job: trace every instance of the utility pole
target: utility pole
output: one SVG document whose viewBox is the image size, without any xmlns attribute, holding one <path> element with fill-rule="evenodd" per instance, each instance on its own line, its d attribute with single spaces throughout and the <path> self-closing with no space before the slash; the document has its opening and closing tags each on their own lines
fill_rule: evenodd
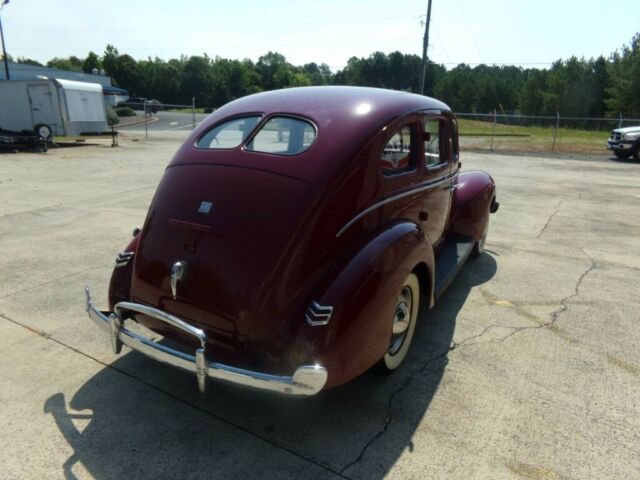
<svg viewBox="0 0 640 480">
<path fill-rule="evenodd" d="M 6 78 L 8 80 L 10 80 L 10 76 L 8 64 L 8 60 L 5 46 L 5 42 L 2 28 L 1 17 L 0 18 L 0 41 L 2 42 L 3 54 L 4 63 Z M 0 0 L 0 9 L 2 9 L 5 4 L 9 3 L 9 0 Z"/>
<path fill-rule="evenodd" d="M 427 65 L 428 59 L 427 54 L 429 38 L 429 32 L 431 12 L 432 0 L 428 0 L 428 7 L 426 20 L 425 25 L 425 30 L 423 42 L 422 67 L 421 81 L 419 94 L 424 95 Z"/>
</svg>

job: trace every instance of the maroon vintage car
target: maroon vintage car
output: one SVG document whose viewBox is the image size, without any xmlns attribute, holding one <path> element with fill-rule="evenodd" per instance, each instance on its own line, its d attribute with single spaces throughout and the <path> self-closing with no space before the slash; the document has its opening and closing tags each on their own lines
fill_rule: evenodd
<svg viewBox="0 0 640 480">
<path fill-rule="evenodd" d="M 389 90 L 349 87 L 307 87 L 260 93 L 231 102 L 210 115 L 189 137 L 166 169 L 141 230 L 135 229 L 133 240 L 117 258 L 109 289 L 109 311 L 97 310 L 86 287 L 86 307 L 91 319 L 110 333 L 115 354 L 125 345 L 157 360 L 195 373 L 202 392 L 209 377 L 294 395 L 309 395 L 347 382 L 376 364 L 391 371 L 400 366 L 409 348 L 420 309 L 431 308 L 468 257 L 482 253 L 491 215 L 498 207 L 493 179 L 481 171 L 460 172 L 456 119 L 446 105 L 432 98 Z M 157 343 L 124 326 L 132 320 L 165 337 Z"/>
</svg>

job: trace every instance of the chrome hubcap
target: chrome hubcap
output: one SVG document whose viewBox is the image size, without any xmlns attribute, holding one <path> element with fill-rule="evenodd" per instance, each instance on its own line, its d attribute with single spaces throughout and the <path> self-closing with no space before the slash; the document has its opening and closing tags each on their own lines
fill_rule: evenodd
<svg viewBox="0 0 640 480">
<path fill-rule="evenodd" d="M 412 292 L 409 287 L 405 286 L 402 291 L 397 303 L 394 320 L 392 328 L 392 335 L 390 343 L 389 352 L 392 355 L 396 354 L 400 349 L 407 335 L 407 333 L 411 320 L 412 296 Z"/>
</svg>

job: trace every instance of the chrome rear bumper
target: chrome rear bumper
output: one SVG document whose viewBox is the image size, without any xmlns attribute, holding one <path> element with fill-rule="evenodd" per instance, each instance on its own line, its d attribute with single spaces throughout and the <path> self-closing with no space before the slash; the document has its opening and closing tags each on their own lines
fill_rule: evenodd
<svg viewBox="0 0 640 480">
<path fill-rule="evenodd" d="M 201 330 L 168 313 L 142 304 L 127 302 L 121 302 L 115 305 L 114 312 L 102 312 L 94 306 L 89 289 L 85 285 L 86 303 L 86 310 L 92 320 L 103 330 L 110 333 L 114 353 L 119 354 L 123 344 L 153 359 L 196 374 L 199 390 L 205 392 L 208 377 L 259 389 L 279 392 L 290 395 L 314 395 L 324 387 L 327 379 L 327 372 L 324 367 L 317 365 L 299 366 L 292 376 L 280 376 L 261 373 L 209 361 L 206 356 L 206 334 Z M 155 342 L 124 327 L 123 314 L 126 311 L 141 313 L 167 323 L 180 330 L 195 337 L 201 345 L 193 355 L 187 354 Z"/>
</svg>

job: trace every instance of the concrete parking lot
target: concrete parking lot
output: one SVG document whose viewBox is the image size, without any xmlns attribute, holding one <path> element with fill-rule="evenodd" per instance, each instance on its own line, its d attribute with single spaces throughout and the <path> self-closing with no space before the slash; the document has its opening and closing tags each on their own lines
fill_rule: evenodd
<svg viewBox="0 0 640 480">
<path fill-rule="evenodd" d="M 128 242 L 133 227 L 141 224 L 160 176 L 185 132 L 146 140 L 126 136 L 118 149 L 104 145 L 52 150 L 45 154 L 0 154 L 0 478 L 346 478 L 611 479 L 638 478 L 640 466 L 640 164 L 610 160 L 607 155 L 586 160 L 464 153 L 463 169 L 485 169 L 495 177 L 501 208 L 492 219 L 486 254 L 467 264 L 435 309 L 422 314 L 407 365 L 389 377 L 371 371 L 350 384 L 303 401 L 216 384 L 201 396 L 191 375 L 157 364 L 134 352 L 113 356 L 108 340 L 85 315 L 82 285 L 91 284 L 97 302 L 103 306 L 114 257 Z"/>
</svg>

